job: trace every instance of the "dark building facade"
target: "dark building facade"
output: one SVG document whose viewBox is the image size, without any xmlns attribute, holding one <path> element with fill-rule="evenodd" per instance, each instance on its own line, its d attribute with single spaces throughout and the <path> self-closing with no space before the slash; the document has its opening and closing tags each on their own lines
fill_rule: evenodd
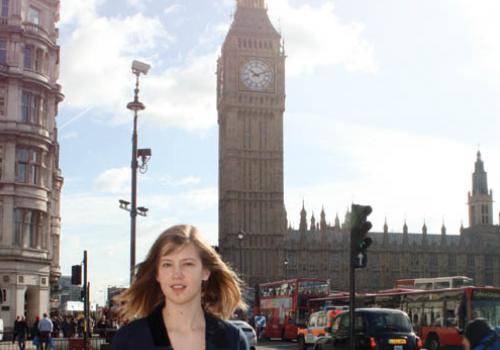
<svg viewBox="0 0 500 350">
<path fill-rule="evenodd" d="M 326 213 L 322 211 L 318 223 L 313 215 L 308 223 L 305 207 L 301 210 L 299 230 L 287 228 L 283 194 L 283 115 L 285 108 L 285 54 L 281 37 L 269 20 L 264 0 L 238 0 L 233 22 L 222 47 L 217 74 L 217 98 L 219 133 L 219 248 L 223 258 L 239 271 L 248 284 L 294 277 L 320 277 L 330 279 L 332 288 L 342 290 L 348 289 L 349 239 L 348 220 L 341 223 L 337 216 L 333 225 L 327 224 Z M 478 151 L 472 182 L 472 191 L 468 193 L 469 226 L 454 234 L 449 234 L 444 225 L 438 234 L 428 233 L 424 222 L 421 232 L 409 232 L 405 222 L 402 232 L 390 232 L 386 223 L 381 232 L 372 232 L 373 244 L 369 249 L 368 268 L 357 270 L 357 287 L 363 290 L 391 289 L 396 279 L 407 278 L 465 275 L 473 278 L 478 285 L 500 285 L 500 227 L 493 224 L 493 195 L 487 184 L 487 174 Z"/>
</svg>

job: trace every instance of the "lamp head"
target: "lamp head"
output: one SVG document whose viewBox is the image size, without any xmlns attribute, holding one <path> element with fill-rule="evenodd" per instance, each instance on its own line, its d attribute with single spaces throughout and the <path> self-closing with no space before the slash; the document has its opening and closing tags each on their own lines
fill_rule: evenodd
<svg viewBox="0 0 500 350">
<path fill-rule="evenodd" d="M 132 72 L 137 75 L 143 74 L 146 76 L 151 67 L 150 65 L 140 61 L 134 60 L 132 63 Z"/>
</svg>

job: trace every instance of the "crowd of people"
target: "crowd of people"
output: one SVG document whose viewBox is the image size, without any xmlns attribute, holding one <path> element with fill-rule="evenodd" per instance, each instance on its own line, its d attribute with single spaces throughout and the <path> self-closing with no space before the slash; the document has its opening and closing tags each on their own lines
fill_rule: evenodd
<svg viewBox="0 0 500 350">
<path fill-rule="evenodd" d="M 53 338 L 82 338 L 84 333 L 84 319 L 83 315 L 54 315 L 50 317 L 44 313 L 42 318 L 36 317 L 34 323 L 30 326 L 24 316 L 17 316 L 13 328 L 13 343 L 17 342 L 20 350 L 24 350 L 26 346 L 26 342 L 29 338 L 37 348 L 43 350 L 53 348 L 54 342 Z M 92 333 L 104 338 L 107 332 L 118 329 L 118 323 L 117 319 L 110 320 L 103 314 L 97 321 L 95 316 L 90 316 L 90 327 Z"/>
</svg>

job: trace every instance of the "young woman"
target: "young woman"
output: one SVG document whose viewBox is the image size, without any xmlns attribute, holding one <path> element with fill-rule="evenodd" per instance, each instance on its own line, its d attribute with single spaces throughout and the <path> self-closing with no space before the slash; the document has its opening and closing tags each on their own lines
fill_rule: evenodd
<svg viewBox="0 0 500 350">
<path fill-rule="evenodd" d="M 139 264 L 132 286 L 118 298 L 118 302 L 124 303 L 121 310 L 121 318 L 133 321 L 119 330 L 112 341 L 112 350 L 153 349 L 195 350 L 247 350 L 248 346 L 245 336 L 238 328 L 223 320 L 229 318 L 237 307 L 244 308 L 245 304 L 241 301 L 240 282 L 237 276 L 221 259 L 216 251 L 209 245 L 203 241 L 197 229 L 189 225 L 172 226 L 162 233 L 153 244 L 145 260 Z"/>
</svg>

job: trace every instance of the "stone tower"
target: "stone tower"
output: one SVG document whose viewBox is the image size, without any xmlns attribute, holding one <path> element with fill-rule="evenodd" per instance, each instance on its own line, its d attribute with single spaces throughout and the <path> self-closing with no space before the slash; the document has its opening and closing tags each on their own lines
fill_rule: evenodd
<svg viewBox="0 0 500 350">
<path fill-rule="evenodd" d="M 30 325 L 36 316 L 58 306 L 55 296 L 60 275 L 59 257 L 60 233 L 60 196 L 63 180 L 59 167 L 59 146 L 57 136 L 56 118 L 58 105 L 62 100 L 61 86 L 57 83 L 59 71 L 59 47 L 57 43 L 58 31 L 54 24 L 59 20 L 59 0 L 0 0 L 0 17 L 0 287 L 4 298 L 0 312 L 0 317 L 7 327 L 11 327 L 17 315 L 25 315 Z"/>
<path fill-rule="evenodd" d="M 222 257 L 237 270 L 241 270 L 244 278 L 249 284 L 281 277 L 284 258 L 280 252 L 280 246 L 286 227 L 286 215 L 284 205 L 283 186 L 283 115 L 285 107 L 285 55 L 280 36 L 269 20 L 264 0 L 238 0 L 233 22 L 223 44 L 217 71 L 217 99 L 219 134 L 219 246 Z"/>
<path fill-rule="evenodd" d="M 472 176 L 472 193 L 468 192 L 469 220 L 469 226 L 471 227 L 479 225 L 493 225 L 493 195 L 491 190 L 488 191 L 487 178 L 487 173 L 484 168 L 484 164 L 482 160 L 480 150 L 477 153 L 477 159 L 475 163 L 475 170 Z"/>
</svg>

